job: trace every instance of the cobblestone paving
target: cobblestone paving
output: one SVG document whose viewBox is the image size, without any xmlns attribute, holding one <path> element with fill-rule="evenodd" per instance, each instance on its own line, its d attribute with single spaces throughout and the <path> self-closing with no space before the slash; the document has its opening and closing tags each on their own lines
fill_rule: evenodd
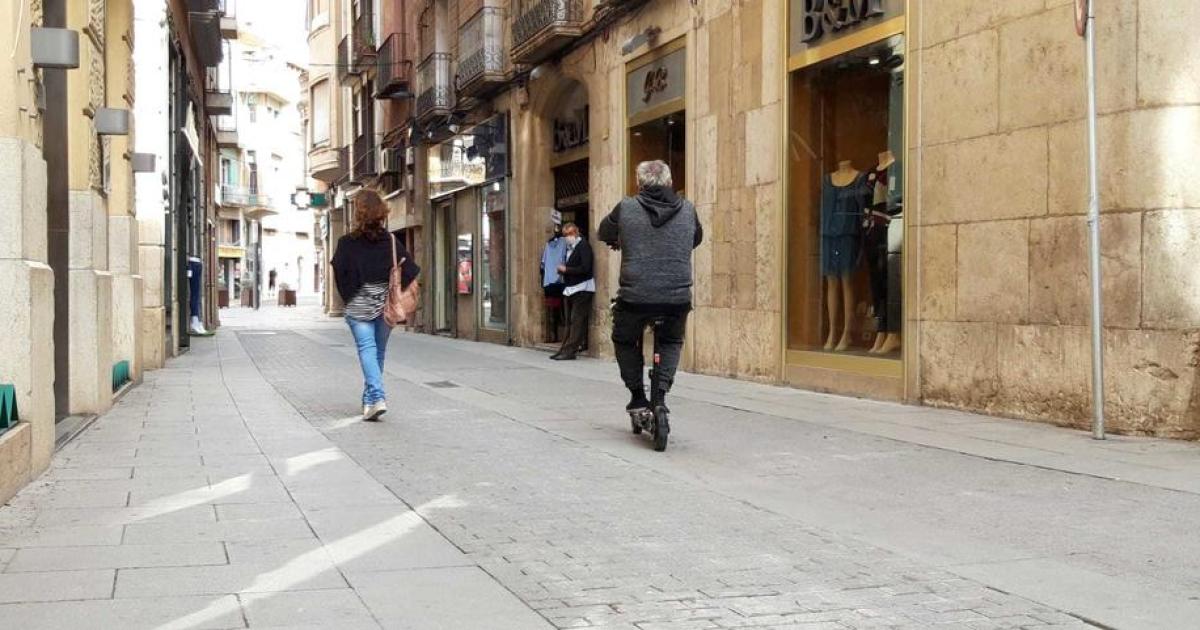
<svg viewBox="0 0 1200 630">
<path fill-rule="evenodd" d="M 342 349 L 289 331 L 271 335 L 243 334 L 238 337 L 268 381 L 318 428 L 411 506 L 435 502 L 444 506 L 421 515 L 495 578 L 558 628 L 597 628 L 605 630 L 679 630 L 729 628 L 819 629 L 850 628 L 1084 628 L 1093 626 L 1060 611 L 979 584 L 836 533 L 809 526 L 500 415 L 441 396 L 435 389 L 389 376 L 387 385 L 394 410 L 387 423 L 349 423 L 360 383 L 354 359 Z M 500 364 L 487 369 L 517 369 Z"/>
</svg>

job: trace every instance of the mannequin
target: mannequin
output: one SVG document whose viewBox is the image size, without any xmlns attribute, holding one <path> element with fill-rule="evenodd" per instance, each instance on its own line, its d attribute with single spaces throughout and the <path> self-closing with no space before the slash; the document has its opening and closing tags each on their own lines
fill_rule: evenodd
<svg viewBox="0 0 1200 630">
<path fill-rule="evenodd" d="M 822 272 L 826 281 L 826 303 L 830 325 L 824 350 L 846 351 L 851 345 L 851 326 L 855 306 L 852 273 L 858 254 L 858 241 L 862 212 L 869 200 L 866 195 L 864 174 L 854 168 L 849 160 L 839 161 L 837 170 L 827 176 L 823 186 L 821 204 Z"/>
<path fill-rule="evenodd" d="M 875 227 L 882 230 L 882 235 L 876 235 L 880 240 L 868 245 L 868 257 L 872 275 L 872 289 L 874 293 L 876 316 L 879 322 L 888 322 L 878 329 L 873 346 L 869 352 L 873 354 L 888 354 L 899 350 L 901 346 L 900 332 L 894 330 L 900 322 L 891 322 L 884 312 L 888 307 L 888 264 L 893 262 L 887 251 L 887 234 L 889 225 L 895 212 L 894 201 L 888 169 L 895 164 L 896 160 L 891 150 L 886 150 L 878 154 L 878 161 L 873 177 L 873 196 L 869 220 L 877 221 Z"/>
</svg>

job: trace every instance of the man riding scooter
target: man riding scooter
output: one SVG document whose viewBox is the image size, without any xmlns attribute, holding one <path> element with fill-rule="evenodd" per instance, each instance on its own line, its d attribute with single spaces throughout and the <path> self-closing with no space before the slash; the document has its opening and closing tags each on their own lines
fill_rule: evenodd
<svg viewBox="0 0 1200 630">
<path fill-rule="evenodd" d="M 618 295 L 613 308 L 612 339 L 622 379 L 632 395 L 627 407 L 635 434 L 648 428 L 653 435 L 655 450 L 665 450 L 669 428 L 669 412 L 665 398 L 672 386 L 682 351 L 688 314 L 691 309 L 691 288 L 693 283 L 692 250 L 702 242 L 703 232 L 695 206 L 674 192 L 670 168 L 665 162 L 656 160 L 639 163 L 636 172 L 639 191 L 636 196 L 623 199 L 599 224 L 598 239 L 622 253 Z M 643 377 L 644 365 L 642 338 L 647 325 L 654 331 L 654 365 L 651 371 L 651 397 L 647 399 Z"/>
</svg>

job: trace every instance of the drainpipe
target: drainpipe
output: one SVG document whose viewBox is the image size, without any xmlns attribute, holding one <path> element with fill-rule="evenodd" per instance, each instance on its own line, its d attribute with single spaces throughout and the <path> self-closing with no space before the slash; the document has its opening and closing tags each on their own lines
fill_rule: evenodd
<svg viewBox="0 0 1200 630">
<path fill-rule="evenodd" d="M 1095 37 L 1094 3 L 1087 0 L 1076 0 L 1083 3 L 1086 13 L 1084 28 L 1086 55 L 1089 201 L 1088 215 L 1091 294 L 1092 362 L 1093 438 L 1100 440 L 1105 439 L 1103 338 L 1102 298 L 1100 236 L 1100 203 L 1098 185 L 1097 119 L 1096 102 Z"/>
</svg>

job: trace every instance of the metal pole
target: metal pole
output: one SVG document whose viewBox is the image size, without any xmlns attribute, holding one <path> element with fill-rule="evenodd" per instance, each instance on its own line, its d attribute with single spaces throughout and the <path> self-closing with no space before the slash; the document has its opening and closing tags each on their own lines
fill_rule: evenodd
<svg viewBox="0 0 1200 630">
<path fill-rule="evenodd" d="M 1092 357 L 1093 437 L 1097 439 L 1105 439 L 1104 398 L 1103 332 L 1100 238 L 1100 206 L 1098 180 L 1095 43 L 1094 3 L 1088 1 L 1085 37 L 1086 45 L 1088 160 L 1089 194 L 1088 220 L 1090 243 L 1090 253 Z"/>
</svg>

